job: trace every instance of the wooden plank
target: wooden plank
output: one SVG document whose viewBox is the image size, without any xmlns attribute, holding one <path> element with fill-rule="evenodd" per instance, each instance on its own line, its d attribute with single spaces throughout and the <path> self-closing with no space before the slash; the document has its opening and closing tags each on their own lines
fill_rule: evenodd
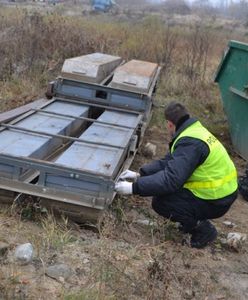
<svg viewBox="0 0 248 300">
<path fill-rule="evenodd" d="M 0 113 L 0 123 L 4 122 L 8 122 L 21 115 L 27 112 L 31 109 L 34 108 L 38 108 L 45 104 L 48 100 L 46 99 L 39 99 L 32 102 L 22 106 L 16 108 L 2 113 Z"/>
</svg>

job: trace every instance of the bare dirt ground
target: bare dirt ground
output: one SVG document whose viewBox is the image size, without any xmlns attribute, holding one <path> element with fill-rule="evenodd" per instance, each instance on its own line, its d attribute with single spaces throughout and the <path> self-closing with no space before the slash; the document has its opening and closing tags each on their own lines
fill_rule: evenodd
<svg viewBox="0 0 248 300">
<path fill-rule="evenodd" d="M 246 241 L 238 250 L 234 250 L 222 244 L 221 239 L 226 237 L 229 232 L 248 233 L 247 221 L 248 203 L 239 197 L 228 214 L 214 222 L 219 232 L 219 237 L 215 243 L 202 250 L 191 249 L 188 245 L 182 245 L 183 236 L 176 228 L 174 223 L 165 221 L 154 214 L 150 207 L 150 199 L 132 196 L 116 198 L 113 204 L 99 227 L 77 225 L 63 220 L 57 220 L 51 216 L 44 217 L 33 215 L 31 221 L 24 217 L 23 211 L 17 208 L 1 209 L 0 218 L 0 241 L 8 244 L 8 252 L 0 255 L 0 299 L 206 299 L 247 299 L 248 291 L 248 254 Z M 33 260 L 28 265 L 22 265 L 14 260 L 14 251 L 17 245 L 31 241 L 35 251 Z M 156 127 L 148 129 L 144 143 L 149 140 L 158 146 L 158 157 L 162 155 L 166 139 L 163 132 Z M 63 273 L 55 279 L 46 275 L 48 267 L 59 264 L 66 264 L 69 276 Z M 147 160 L 141 153 L 137 155 L 132 169 L 136 169 Z M 235 228 L 228 228 L 222 223 L 227 220 L 235 224 Z M 240 160 L 238 165 L 242 166 L 244 162 Z M 142 224 L 145 219 L 147 224 Z"/>
</svg>

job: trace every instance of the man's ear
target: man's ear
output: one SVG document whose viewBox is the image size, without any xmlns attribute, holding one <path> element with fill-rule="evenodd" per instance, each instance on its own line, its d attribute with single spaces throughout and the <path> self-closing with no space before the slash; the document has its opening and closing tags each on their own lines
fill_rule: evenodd
<svg viewBox="0 0 248 300">
<path fill-rule="evenodd" d="M 170 129 L 174 127 L 174 124 L 170 121 L 168 119 L 167 123 L 168 121 L 168 125 Z"/>
</svg>

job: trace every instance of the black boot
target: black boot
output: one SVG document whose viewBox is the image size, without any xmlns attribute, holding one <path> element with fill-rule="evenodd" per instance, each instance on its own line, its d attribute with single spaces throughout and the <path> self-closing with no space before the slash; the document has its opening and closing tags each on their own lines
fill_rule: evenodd
<svg viewBox="0 0 248 300">
<path fill-rule="evenodd" d="M 214 225 L 209 222 L 211 221 L 205 220 L 204 221 L 200 221 L 197 225 L 192 231 L 191 233 L 192 233 L 191 239 L 190 241 L 191 247 L 198 248 L 198 249 L 203 248 L 216 239 L 217 235 L 217 231 Z"/>
</svg>

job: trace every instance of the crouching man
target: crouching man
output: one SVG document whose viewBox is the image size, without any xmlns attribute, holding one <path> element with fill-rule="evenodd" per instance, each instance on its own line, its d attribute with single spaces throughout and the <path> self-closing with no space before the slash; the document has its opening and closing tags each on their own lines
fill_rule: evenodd
<svg viewBox="0 0 248 300">
<path fill-rule="evenodd" d="M 217 230 L 209 220 L 221 217 L 227 212 L 237 197 L 237 174 L 236 169 L 226 150 L 219 140 L 214 136 L 195 118 L 191 118 L 186 109 L 181 103 L 175 102 L 171 102 L 165 109 L 164 113 L 168 132 L 171 136 L 171 141 L 169 145 L 169 152 L 163 159 L 154 161 L 141 167 L 139 173 L 128 170 L 124 171 L 120 177 L 121 180 L 116 183 L 115 189 L 117 193 L 126 195 L 131 194 L 136 194 L 142 196 L 153 196 L 152 207 L 158 214 L 175 222 L 179 222 L 181 231 L 185 233 L 191 233 L 191 238 L 190 243 L 191 247 L 202 248 L 217 238 Z M 132 183 L 126 180 L 132 180 Z"/>
</svg>

